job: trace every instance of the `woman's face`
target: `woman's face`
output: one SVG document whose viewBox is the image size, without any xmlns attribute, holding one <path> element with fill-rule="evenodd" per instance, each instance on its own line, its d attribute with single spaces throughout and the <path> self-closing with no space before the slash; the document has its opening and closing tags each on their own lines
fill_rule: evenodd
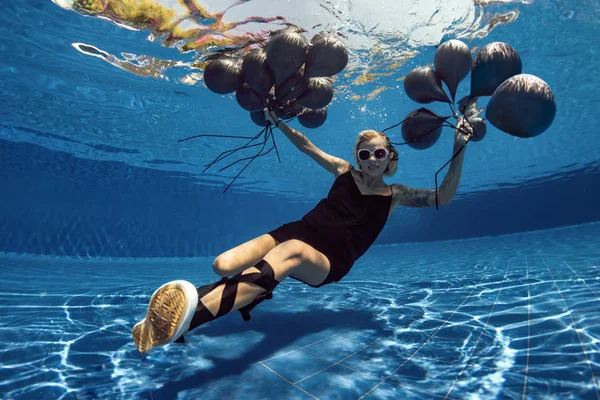
<svg viewBox="0 0 600 400">
<path fill-rule="evenodd" d="M 359 144 L 357 152 L 357 157 L 360 168 L 363 173 L 373 177 L 382 176 L 386 169 L 390 160 L 390 154 L 386 147 L 386 140 L 382 137 L 375 138 L 365 141 Z"/>
</svg>

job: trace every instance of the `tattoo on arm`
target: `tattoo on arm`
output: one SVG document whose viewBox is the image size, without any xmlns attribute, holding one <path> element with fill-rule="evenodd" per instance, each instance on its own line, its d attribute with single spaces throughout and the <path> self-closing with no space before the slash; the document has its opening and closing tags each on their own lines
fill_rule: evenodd
<svg viewBox="0 0 600 400">
<path fill-rule="evenodd" d="M 401 186 L 399 190 L 398 195 L 401 199 L 401 204 L 408 207 L 431 207 L 431 199 L 435 196 L 435 192 L 430 190 L 422 189 L 417 189 Z"/>
<path fill-rule="evenodd" d="M 436 205 L 436 192 L 433 190 L 411 188 L 403 185 L 398 185 L 398 204 L 409 207 L 430 207 Z M 464 153 L 464 149 L 450 164 L 449 169 L 444 178 L 438 190 L 439 198 L 439 204 L 447 204 L 452 198 L 457 189 L 460 178 Z M 455 148 L 455 152 L 459 149 Z"/>
</svg>

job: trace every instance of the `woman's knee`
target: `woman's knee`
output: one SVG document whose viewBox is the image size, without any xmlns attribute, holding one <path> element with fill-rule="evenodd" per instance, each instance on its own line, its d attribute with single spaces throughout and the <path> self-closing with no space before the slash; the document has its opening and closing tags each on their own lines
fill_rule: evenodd
<svg viewBox="0 0 600 400">
<path fill-rule="evenodd" d="M 287 260 L 294 260 L 299 261 L 306 257 L 307 248 L 307 244 L 299 240 L 295 239 L 291 239 L 278 246 L 280 251 L 282 252 L 281 257 Z"/>
<path fill-rule="evenodd" d="M 228 258 L 228 254 L 224 253 L 215 258 L 212 265 L 215 273 L 220 276 L 225 277 L 231 275 L 230 273 L 233 269 L 232 262 Z"/>
<path fill-rule="evenodd" d="M 275 271 L 276 279 L 281 280 L 293 273 L 296 269 L 300 267 L 307 256 L 307 246 L 303 241 L 292 239 L 282 243 L 279 245 L 265 256 L 264 260 L 270 263 Z"/>
<path fill-rule="evenodd" d="M 293 269 L 294 266 L 299 265 L 306 253 L 306 244 L 300 240 L 292 239 L 277 245 L 266 254 L 264 258 L 274 258 L 277 260 L 276 264 L 285 264 L 288 268 Z M 213 262 L 213 269 L 216 274 L 220 276 L 225 277 L 232 275 L 239 267 L 239 262 L 236 262 L 234 251 L 230 250 L 217 256 Z"/>
</svg>

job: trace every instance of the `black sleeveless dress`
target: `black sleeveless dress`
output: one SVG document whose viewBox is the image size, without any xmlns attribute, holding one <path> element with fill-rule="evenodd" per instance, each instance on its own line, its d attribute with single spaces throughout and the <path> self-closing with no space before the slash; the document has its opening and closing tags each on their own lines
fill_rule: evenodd
<svg viewBox="0 0 600 400">
<path fill-rule="evenodd" d="M 308 244 L 325 255 L 329 259 L 331 270 L 324 282 L 315 287 L 319 287 L 329 283 L 338 281 L 349 272 L 355 261 L 365 253 L 376 239 L 386 223 L 391 205 L 393 195 L 363 195 L 358 188 L 350 170 L 336 177 L 326 199 L 322 200 L 300 220 L 283 225 L 268 233 L 281 243 L 291 239 L 296 239 Z"/>
</svg>

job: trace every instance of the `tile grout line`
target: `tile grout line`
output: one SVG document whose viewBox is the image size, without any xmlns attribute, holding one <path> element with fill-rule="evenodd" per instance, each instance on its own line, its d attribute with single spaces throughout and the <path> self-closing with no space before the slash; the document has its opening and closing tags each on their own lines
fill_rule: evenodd
<svg viewBox="0 0 600 400">
<path fill-rule="evenodd" d="M 523 389 L 522 400 L 525 400 L 526 396 L 529 363 L 530 353 L 531 331 L 531 307 L 530 303 L 531 299 L 529 282 L 528 273 L 528 267 L 527 258 L 525 259 L 526 273 L 526 279 L 528 282 L 528 336 L 527 345 L 526 366 L 524 376 L 524 382 Z"/>
<path fill-rule="evenodd" d="M 283 380 L 311 397 L 316 400 L 320 400 L 319 399 L 310 393 L 296 385 L 296 384 L 290 381 L 266 365 L 261 362 L 258 363 L 262 365 L 262 366 Z"/>
<path fill-rule="evenodd" d="M 490 319 L 497 304 L 502 290 L 507 277 L 510 266 L 510 259 L 505 272 L 503 283 L 498 291 L 496 299 L 494 303 L 486 321 L 480 333 L 468 359 L 461 370 L 458 374 L 452 385 L 443 399 L 447 399 L 454 388 L 460 377 L 469 365 L 471 361 L 479 343 L 486 329 Z"/>
<path fill-rule="evenodd" d="M 361 324 L 356 324 L 352 326 L 339 332 L 327 337 L 305 346 L 300 346 L 293 344 L 298 348 L 282 354 L 263 360 L 259 361 L 253 364 L 257 364 L 270 361 L 283 356 L 306 348 L 337 336 L 342 334 L 347 331 Z M 436 298 L 429 304 L 431 304 L 436 301 L 449 291 L 453 285 L 450 285 L 447 289 Z M 379 338 L 357 351 L 358 352 L 370 346 L 379 340 Z M 465 276 L 471 271 L 467 271 L 458 281 L 459 282 L 465 278 Z M 357 354 L 353 352 L 349 357 L 355 354 Z M 475 264 L 474 268 L 480 264 Z"/>
<path fill-rule="evenodd" d="M 449 321 L 464 304 L 474 291 L 475 291 L 476 287 L 474 284 L 471 291 L 463 301 L 452 313 L 443 324 L 438 327 L 434 332 L 414 353 L 389 375 L 385 379 L 363 395 L 358 400 L 362 399 L 378 387 L 397 372 L 401 368 L 419 351 L 429 342 L 442 327 L 446 325 Z M 482 282 L 486 275 L 484 274 L 479 282 Z"/>
<path fill-rule="evenodd" d="M 444 364 L 452 365 L 456 364 L 453 362 L 440 360 L 430 357 L 425 356 L 421 356 L 420 359 Z M 464 340 L 460 339 L 453 339 L 444 337 L 436 336 L 437 339 L 453 341 L 463 343 Z M 359 344 L 365 344 L 342 336 L 341 339 L 354 343 Z M 368 347 L 372 347 L 375 349 L 380 349 L 379 347 L 373 346 L 370 344 L 365 345 Z"/>
<path fill-rule="evenodd" d="M 260 364 L 271 371 L 287 381 L 291 383 L 291 382 L 284 378 L 273 370 L 265 365 L 264 362 L 266 362 L 284 356 L 282 355 L 290 354 L 299 350 L 305 349 L 313 345 L 332 338 L 341 334 L 349 330 L 353 327 L 359 324 L 353 326 L 335 334 L 306 346 L 301 347 L 296 345 L 299 348 L 297 349 L 269 359 L 255 363 L 256 364 Z M 316 375 L 336 365 L 341 365 L 340 363 L 358 353 L 366 348 L 371 346 L 382 338 L 378 338 L 373 341 L 362 348 L 351 354 L 345 357 L 334 364 L 327 367 L 320 371 L 302 379 L 295 383 L 299 383 Z M 450 285 L 446 290 L 433 300 L 430 304 L 436 301 L 449 291 L 453 285 Z M 469 273 L 471 271 L 467 271 L 457 282 L 459 282 L 465 278 Z M 471 293 L 475 290 L 476 287 L 475 284 L 471 292 L 463 302 L 469 297 Z M 378 386 L 372 389 L 368 392 L 364 394 L 361 398 L 367 395 Z M 438 328 L 438 332 L 445 324 L 445 323 Z M 480 264 L 476 263 L 473 268 L 475 268 Z M 480 281 L 481 282 L 483 280 L 483 276 Z M 411 357 L 417 353 L 415 352 Z M 450 317 L 455 314 L 453 313 Z M 432 335 L 430 339 L 434 336 Z M 384 382 L 382 381 L 380 384 Z"/>
<path fill-rule="evenodd" d="M 581 280 L 585 285 L 596 297 L 596 298 L 600 300 L 600 295 L 599 295 L 587 284 L 586 280 L 582 278 L 578 275 L 576 271 L 574 271 L 572 267 L 566 262 L 563 260 L 562 260 L 565 265 L 577 276 L 577 278 Z"/>
<path fill-rule="evenodd" d="M 297 348 L 270 358 L 256 362 L 256 363 L 253 364 L 257 364 L 267 362 L 276 359 L 303 349 L 319 343 L 337 336 L 342 334 L 360 324 L 357 324 L 352 326 L 334 334 L 330 336 L 326 337 L 308 345 L 302 346 L 297 346 L 299 345 L 295 344 L 292 345 L 297 347 Z"/>
<path fill-rule="evenodd" d="M 417 392 L 425 394 L 436 397 L 441 397 L 443 396 L 438 394 L 426 392 L 421 389 L 414 388 L 411 386 L 401 384 L 392 382 L 387 384 L 389 384 L 400 387 Z M 380 380 L 382 379 L 346 365 L 340 363 L 339 366 L 343 368 L 348 369 L 355 372 L 370 378 L 382 381 Z M 323 359 L 330 362 L 335 362 L 309 350 L 303 350 L 315 356 Z M 305 378 L 295 383 L 297 383 L 304 380 L 309 378 Z"/>
<path fill-rule="evenodd" d="M 573 325 L 576 334 L 579 341 L 592 377 L 592 380 L 596 389 L 596 394 L 598 399 L 600 400 L 600 392 L 590 361 L 590 359 L 586 351 L 580 335 L 578 331 L 577 325 L 573 319 L 572 314 L 564 297 L 549 268 L 547 264 L 544 259 L 542 259 L 552 279 L 555 283 L 555 286 L 564 303 L 565 307 Z"/>
</svg>

